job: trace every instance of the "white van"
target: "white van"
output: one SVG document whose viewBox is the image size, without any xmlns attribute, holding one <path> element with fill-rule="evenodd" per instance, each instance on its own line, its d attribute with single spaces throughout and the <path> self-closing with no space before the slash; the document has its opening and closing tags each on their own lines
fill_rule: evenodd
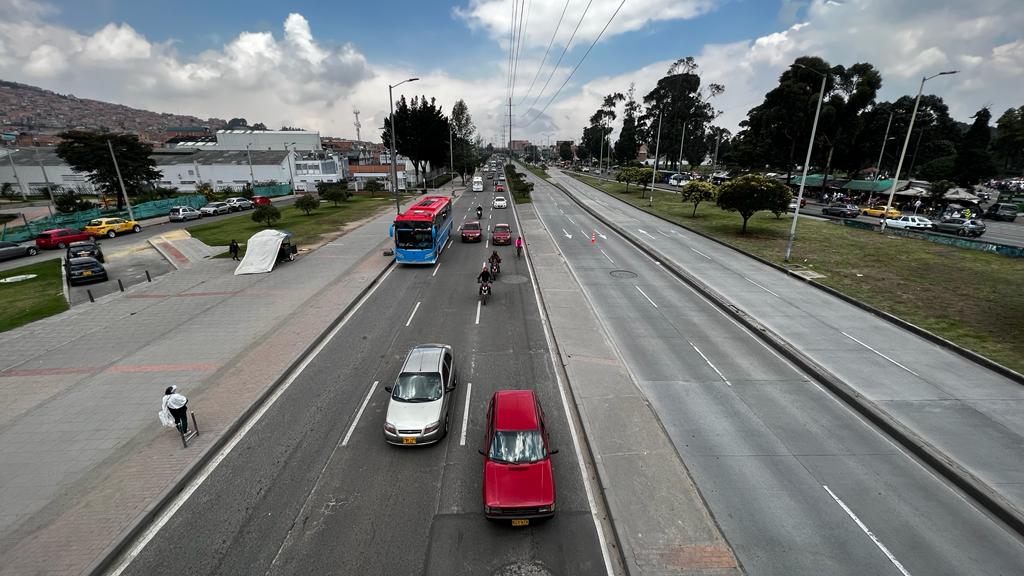
<svg viewBox="0 0 1024 576">
<path fill-rule="evenodd" d="M 482 177 L 478 176 L 474 176 L 472 183 L 472 192 L 483 192 L 484 188 L 483 181 Z"/>
</svg>

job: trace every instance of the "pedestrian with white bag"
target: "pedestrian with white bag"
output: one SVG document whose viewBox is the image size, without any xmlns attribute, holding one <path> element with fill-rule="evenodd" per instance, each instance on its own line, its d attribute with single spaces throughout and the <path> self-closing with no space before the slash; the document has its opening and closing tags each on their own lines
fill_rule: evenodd
<svg viewBox="0 0 1024 576">
<path fill-rule="evenodd" d="M 183 434 L 188 434 L 187 403 L 187 398 L 183 395 L 177 392 L 177 386 L 173 385 L 166 388 L 164 396 L 162 400 L 162 409 L 158 414 L 162 424 L 167 427 L 176 427 Z"/>
</svg>

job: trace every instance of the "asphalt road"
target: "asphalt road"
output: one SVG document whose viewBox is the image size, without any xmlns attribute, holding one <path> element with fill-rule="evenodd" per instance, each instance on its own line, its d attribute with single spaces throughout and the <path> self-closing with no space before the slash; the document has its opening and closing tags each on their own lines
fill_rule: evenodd
<svg viewBox="0 0 1024 576">
<path fill-rule="evenodd" d="M 532 196 L 538 212 L 585 291 L 642 390 L 648 397 L 746 572 L 759 575 L 964 574 L 1016 574 L 1024 564 L 1024 546 L 1019 538 L 978 508 L 831 395 L 638 250 L 599 224 L 559 190 L 538 182 Z M 664 242 L 672 235 L 670 226 L 645 231 Z M 608 201 L 604 207 L 628 219 L 629 207 Z"/>
<path fill-rule="evenodd" d="M 488 304 L 478 308 L 475 278 L 491 248 L 488 244 L 460 244 L 456 238 L 435 267 L 396 267 L 342 328 L 128 567 L 126 574 L 351 574 L 355 575 L 456 574 L 599 574 L 605 571 L 602 554 L 562 405 L 525 261 L 515 259 L 513 248 L 502 247 L 503 270 Z M 554 457 L 559 511 L 554 519 L 522 528 L 485 521 L 481 510 L 482 457 L 478 454 L 487 402 L 496 389 L 534 387 L 547 414 L 553 443 L 562 451 Z M 393 381 L 409 348 L 425 341 L 452 344 L 460 383 L 447 437 L 436 445 L 409 449 L 386 445 L 381 434 L 388 398 L 382 388 Z M 489 208 L 492 193 L 461 194 L 455 205 L 455 230 L 479 202 Z M 485 210 L 484 224 L 514 221 L 512 210 Z M 297 261 L 293 272 L 300 278 L 302 266 L 326 264 L 313 254 Z M 368 396 L 368 404 L 359 418 L 360 406 Z"/>
</svg>

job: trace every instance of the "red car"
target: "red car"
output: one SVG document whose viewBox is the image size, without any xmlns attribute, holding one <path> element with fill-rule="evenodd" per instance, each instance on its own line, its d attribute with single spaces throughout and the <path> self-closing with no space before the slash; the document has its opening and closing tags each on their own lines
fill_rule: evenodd
<svg viewBox="0 0 1024 576">
<path fill-rule="evenodd" d="M 492 244 L 497 245 L 511 245 L 511 230 L 509 224 L 500 223 L 495 225 L 492 234 Z"/>
<path fill-rule="evenodd" d="M 505 390 L 494 393 L 488 408 L 484 448 L 479 452 L 485 456 L 483 488 L 484 515 L 489 519 L 510 519 L 513 526 L 527 526 L 531 520 L 553 516 L 555 512 L 555 483 L 550 456 L 558 452 L 551 449 L 543 412 L 533 390 Z"/>
<path fill-rule="evenodd" d="M 92 240 L 92 234 L 79 230 L 67 228 L 60 228 L 43 231 L 37 235 L 35 242 L 37 247 L 41 249 L 63 249 L 73 242 Z"/>
<path fill-rule="evenodd" d="M 271 205 L 272 203 L 268 197 L 264 196 L 253 196 L 251 201 L 254 206 L 265 205 Z"/>
<path fill-rule="evenodd" d="M 505 192 L 505 186 L 499 183 L 495 185 L 494 193 L 498 193 Z"/>
<path fill-rule="evenodd" d="M 482 228 L 479 221 L 468 221 L 460 229 L 462 242 L 478 242 L 482 241 Z"/>
</svg>

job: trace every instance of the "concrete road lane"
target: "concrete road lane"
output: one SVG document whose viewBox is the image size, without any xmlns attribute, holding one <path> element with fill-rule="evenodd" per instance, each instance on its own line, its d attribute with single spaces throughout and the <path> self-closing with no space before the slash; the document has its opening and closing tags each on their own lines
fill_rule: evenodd
<svg viewBox="0 0 1024 576">
<path fill-rule="evenodd" d="M 395 268 L 334 338 L 130 565 L 125 574 L 481 574 L 500 573 L 601 574 L 605 566 L 562 406 L 525 262 L 515 260 L 512 249 L 503 246 L 504 265 L 490 301 L 478 311 L 475 277 L 491 248 L 478 244 L 461 244 L 456 240 L 435 266 Z M 496 389 L 535 388 L 548 416 L 552 440 L 561 451 L 554 458 L 559 511 L 555 518 L 519 530 L 482 517 L 480 448 L 487 402 Z M 386 445 L 381 434 L 388 398 L 382 387 L 392 382 L 409 347 L 428 341 L 453 345 L 460 382 L 446 437 L 436 445 L 408 449 Z M 491 201 L 491 193 L 466 193 L 455 204 L 456 225 L 468 208 Z"/>
<path fill-rule="evenodd" d="M 1024 547 L 1019 539 L 983 513 L 804 375 L 631 245 L 606 230 L 560 191 L 538 182 L 533 195 L 538 212 L 610 332 L 635 378 L 653 405 L 746 571 L 752 574 L 928 574 L 1013 573 L 1024 561 Z M 661 231 L 648 226 L 650 236 L 662 239 Z M 592 243 L 593 230 L 608 236 Z M 627 214 L 617 214 L 625 222 L 632 218 Z"/>
</svg>

